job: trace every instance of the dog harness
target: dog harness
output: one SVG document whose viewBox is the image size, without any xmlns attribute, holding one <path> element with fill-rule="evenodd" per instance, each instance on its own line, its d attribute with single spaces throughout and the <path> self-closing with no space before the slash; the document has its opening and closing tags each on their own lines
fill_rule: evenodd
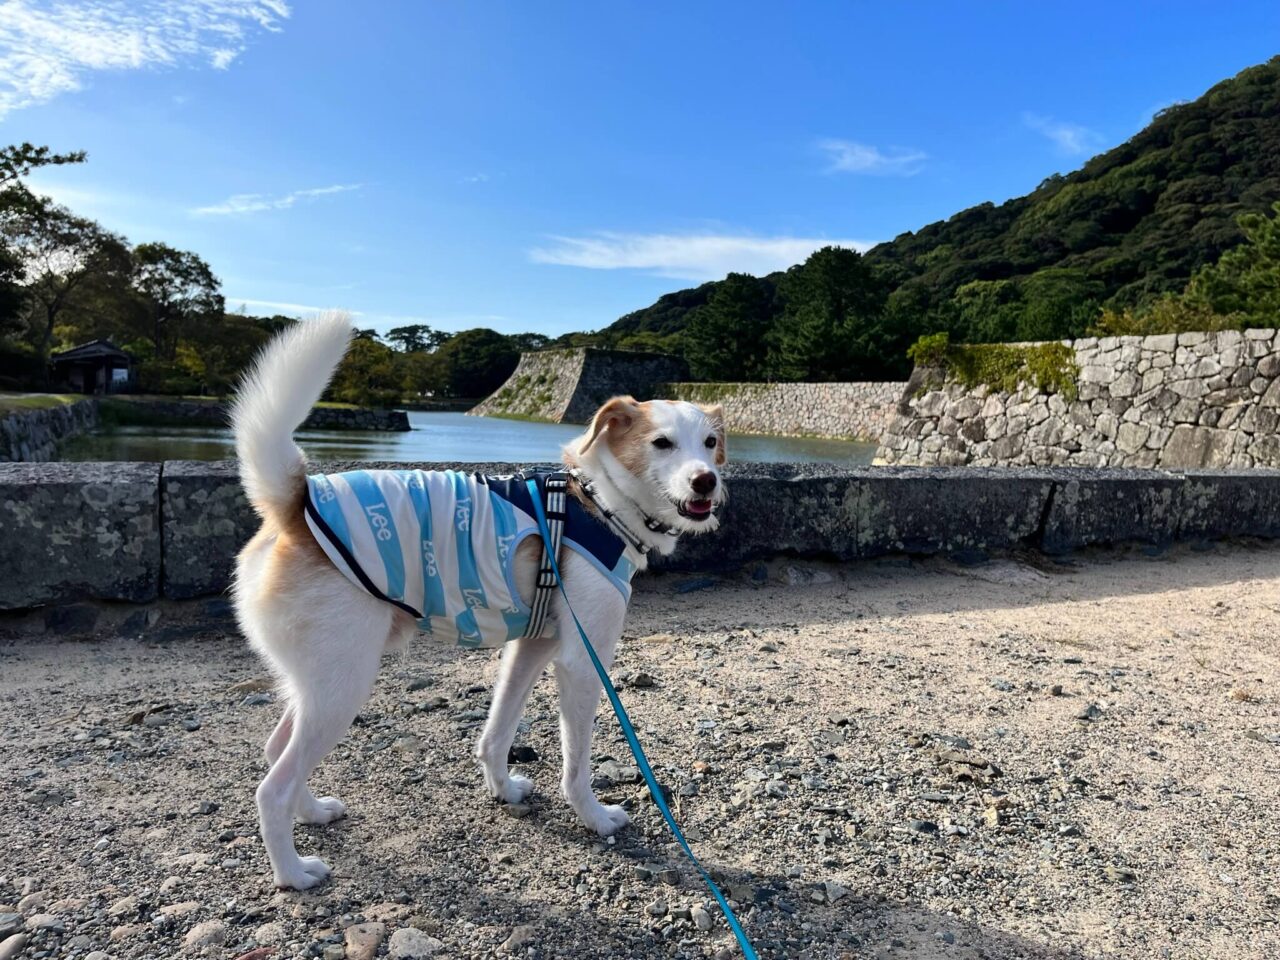
<svg viewBox="0 0 1280 960">
<path fill-rule="evenodd" d="M 523 636 L 542 636 L 556 583 L 548 553 L 559 558 L 562 544 L 589 561 L 629 601 L 635 566 L 626 554 L 630 533 L 611 515 L 594 516 L 566 492 L 570 476 L 564 473 L 525 473 L 513 476 L 486 476 L 455 471 L 359 470 L 307 478 L 306 520 L 316 540 L 340 572 L 371 594 L 411 614 L 425 632 L 469 648 L 494 647 Z M 552 542 L 544 546 L 533 601 L 526 606 L 516 589 L 513 566 L 517 546 L 528 536 L 539 536 L 532 490 L 537 489 Z"/>
</svg>

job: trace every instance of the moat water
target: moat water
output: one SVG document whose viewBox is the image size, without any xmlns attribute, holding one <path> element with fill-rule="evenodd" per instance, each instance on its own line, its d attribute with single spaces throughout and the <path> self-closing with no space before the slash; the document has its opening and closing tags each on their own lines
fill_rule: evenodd
<svg viewBox="0 0 1280 960">
<path fill-rule="evenodd" d="M 302 431 L 297 435 L 300 444 L 314 460 L 373 460 L 407 462 L 455 461 L 460 462 L 524 462 L 559 461 L 561 446 L 583 431 L 581 426 L 520 421 L 486 417 L 471 417 L 454 412 L 410 411 L 410 432 Z M 61 459 L 73 461 L 101 460 L 106 461 L 219 460 L 233 457 L 233 443 L 229 430 L 206 427 L 119 427 L 67 440 L 61 451 Z M 747 462 L 819 462 L 846 465 L 870 464 L 876 444 L 819 439 L 748 436 L 731 436 L 728 445 L 730 459 Z"/>
</svg>

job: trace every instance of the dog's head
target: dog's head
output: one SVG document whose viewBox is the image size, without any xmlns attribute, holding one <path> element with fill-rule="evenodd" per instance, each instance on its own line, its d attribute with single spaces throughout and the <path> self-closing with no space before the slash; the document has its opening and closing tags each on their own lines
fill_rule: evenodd
<svg viewBox="0 0 1280 960">
<path fill-rule="evenodd" d="M 646 514 L 684 532 L 704 533 L 719 526 L 714 509 L 728 497 L 718 469 L 726 462 L 727 453 L 723 409 L 719 406 L 703 407 L 682 401 L 636 401 L 630 395 L 612 398 L 597 411 L 587 432 L 566 449 L 567 459 L 582 466 L 592 477 L 604 476 Z"/>
</svg>

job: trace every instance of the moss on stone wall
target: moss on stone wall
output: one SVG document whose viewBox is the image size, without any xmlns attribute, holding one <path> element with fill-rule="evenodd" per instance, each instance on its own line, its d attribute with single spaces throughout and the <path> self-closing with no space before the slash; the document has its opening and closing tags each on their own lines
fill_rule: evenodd
<svg viewBox="0 0 1280 960">
<path fill-rule="evenodd" d="M 946 332 L 921 337 L 908 351 L 908 357 L 919 366 L 940 370 L 946 378 L 970 387 L 984 385 L 995 391 L 1013 392 L 1026 384 L 1045 394 L 1060 394 L 1072 400 L 1076 395 L 1079 370 L 1074 351 L 1070 345 L 1057 341 L 1034 344 L 951 344 Z"/>
</svg>

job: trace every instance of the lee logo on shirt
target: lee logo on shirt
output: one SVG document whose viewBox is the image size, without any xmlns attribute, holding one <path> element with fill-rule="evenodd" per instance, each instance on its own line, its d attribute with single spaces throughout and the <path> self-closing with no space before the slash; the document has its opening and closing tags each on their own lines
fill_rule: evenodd
<svg viewBox="0 0 1280 960">
<path fill-rule="evenodd" d="M 438 570 L 433 546 L 430 540 L 422 540 L 422 552 L 427 575 L 433 578 L 438 577 Z"/>
<path fill-rule="evenodd" d="M 393 536 L 389 520 L 385 513 L 386 507 L 385 503 L 378 503 L 367 506 L 365 510 L 376 539 L 383 541 L 390 540 Z"/>
<path fill-rule="evenodd" d="M 470 507 L 468 502 L 459 502 L 455 508 L 455 521 L 457 529 L 461 532 L 465 532 L 469 530 L 470 520 Z"/>
<path fill-rule="evenodd" d="M 466 604 L 469 609 L 475 609 L 485 607 L 485 598 L 483 592 L 477 589 L 463 589 L 462 593 Z"/>
</svg>

